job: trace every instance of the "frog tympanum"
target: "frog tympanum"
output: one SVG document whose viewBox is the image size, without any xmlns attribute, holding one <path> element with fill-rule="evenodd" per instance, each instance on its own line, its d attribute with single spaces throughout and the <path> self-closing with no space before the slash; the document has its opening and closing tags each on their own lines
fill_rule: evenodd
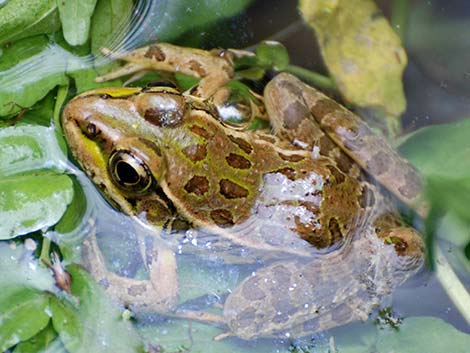
<svg viewBox="0 0 470 353">
<path fill-rule="evenodd" d="M 137 217 L 158 229 L 191 228 L 210 238 L 213 245 L 209 251 L 227 253 L 227 261 L 263 263 L 258 269 L 238 284 L 225 299 L 222 321 L 232 334 L 245 339 L 286 335 L 300 336 L 338 326 L 357 320 L 365 320 L 380 299 L 418 271 L 423 262 L 423 243 L 418 233 L 412 228 L 402 225 L 388 199 L 379 189 L 385 187 L 403 202 L 411 204 L 419 194 L 420 179 L 416 171 L 358 117 L 334 101 L 290 74 L 280 73 L 266 85 L 259 114 L 269 119 L 273 131 L 247 129 L 222 119 L 214 102 L 234 75 L 232 60 L 237 51 L 204 51 L 161 43 L 132 51 L 120 57 L 128 63 L 102 80 L 147 70 L 184 73 L 200 79 L 199 84 L 187 92 L 181 92 L 170 85 L 150 85 L 144 88 L 115 88 L 99 89 L 81 94 L 67 104 L 62 117 L 63 129 L 71 151 L 84 170 L 112 204 L 127 214 Z M 115 296 L 126 304 L 146 310 L 181 314 L 175 307 L 178 290 L 176 264 L 172 247 L 160 239 L 152 252 L 143 250 L 149 271 L 149 280 L 126 278 L 107 271 L 95 239 L 85 241 L 85 260 L 94 276 Z"/>
</svg>

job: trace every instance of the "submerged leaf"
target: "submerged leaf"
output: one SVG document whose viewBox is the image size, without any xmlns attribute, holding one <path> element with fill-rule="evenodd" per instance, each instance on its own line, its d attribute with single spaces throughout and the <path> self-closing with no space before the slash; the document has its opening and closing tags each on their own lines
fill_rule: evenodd
<svg viewBox="0 0 470 353">
<path fill-rule="evenodd" d="M 0 44 L 19 39 L 33 36 L 39 34 L 56 32 L 60 27 L 60 22 L 58 18 L 57 7 L 57 0 L 11 0 L 3 7 L 0 6 Z"/>
<path fill-rule="evenodd" d="M 377 346 L 377 351 L 381 353 L 399 352 L 414 353 L 440 353 L 444 352 L 461 353 L 467 353 L 470 346 L 470 335 L 459 331 L 452 326 L 441 319 L 432 317 L 411 317 L 404 320 L 398 331 L 392 330 L 379 336 L 379 340 Z"/>
<path fill-rule="evenodd" d="M 1 300 L 0 311 L 2 319 L 0 322 L 0 350 L 3 351 L 22 341 L 29 339 L 46 327 L 50 319 L 48 312 L 49 302 L 49 295 L 36 290 L 23 288 L 16 291 L 9 297 L 2 296 Z"/>
<path fill-rule="evenodd" d="M 65 74 L 65 69 L 73 64 L 76 65 L 78 62 L 76 57 L 61 47 L 56 44 L 49 44 L 44 36 L 37 37 L 23 40 L 4 50 L 4 60 L 2 60 L 2 67 L 3 71 L 0 72 L 0 117 L 5 116 L 9 117 L 25 108 L 30 107 L 38 101 L 47 95 L 47 93 L 57 85 L 64 85 L 69 82 Z M 21 60 L 16 59 L 19 53 L 24 53 Z"/>
<path fill-rule="evenodd" d="M 88 39 L 91 19 L 97 0 L 68 0 L 66 1 L 58 1 L 58 7 L 63 30 L 64 38 L 70 45 L 75 46 L 84 44 Z"/>
<path fill-rule="evenodd" d="M 76 307 L 57 300 L 52 302 L 53 324 L 67 350 L 73 353 L 98 352 L 127 353 L 140 352 L 141 345 L 140 338 L 134 330 L 131 323 L 123 319 L 119 310 L 105 295 L 103 289 L 96 284 L 89 274 L 79 267 L 74 265 L 66 267 L 72 278 L 72 291 L 78 300 L 78 306 Z"/>
<path fill-rule="evenodd" d="M 128 22 L 133 4 L 133 0 L 100 0 L 97 4 L 91 23 L 91 49 L 93 54 L 99 54 L 102 47 L 109 47 L 114 43 L 111 43 L 111 38 L 118 36 L 115 34 L 128 30 L 127 23 Z"/>
<path fill-rule="evenodd" d="M 402 74 L 407 62 L 407 57 L 398 37 L 372 0 L 348 0 L 322 1 L 300 0 L 300 8 L 303 18 L 315 31 L 324 61 L 346 101 L 358 106 L 376 108 L 392 116 L 399 116 L 405 109 L 406 103 L 403 90 Z"/>
<path fill-rule="evenodd" d="M 49 325 L 35 336 L 27 341 L 21 343 L 16 346 L 13 353 L 35 353 L 39 352 L 44 353 L 66 353 L 66 351 L 58 338 L 57 340 L 57 334 L 54 330 L 51 325 Z"/>
</svg>

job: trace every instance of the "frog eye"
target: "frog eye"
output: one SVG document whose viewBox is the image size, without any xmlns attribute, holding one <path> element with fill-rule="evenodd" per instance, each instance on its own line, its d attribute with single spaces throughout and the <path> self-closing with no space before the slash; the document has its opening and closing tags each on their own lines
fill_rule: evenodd
<svg viewBox="0 0 470 353">
<path fill-rule="evenodd" d="M 147 166 L 140 159 L 133 155 L 130 151 L 123 150 L 121 151 L 117 151 L 112 154 L 109 160 L 108 166 L 108 170 L 114 183 L 123 190 L 131 192 L 142 193 L 148 190 L 152 184 L 153 178 Z"/>
</svg>

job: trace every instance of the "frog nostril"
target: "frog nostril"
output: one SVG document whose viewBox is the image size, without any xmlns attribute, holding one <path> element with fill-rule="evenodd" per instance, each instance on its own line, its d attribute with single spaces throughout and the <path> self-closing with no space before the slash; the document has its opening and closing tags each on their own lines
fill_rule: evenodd
<svg viewBox="0 0 470 353">
<path fill-rule="evenodd" d="M 91 137 L 95 137 L 98 133 L 98 130 L 95 124 L 92 123 L 88 123 L 86 127 L 87 134 Z"/>
</svg>

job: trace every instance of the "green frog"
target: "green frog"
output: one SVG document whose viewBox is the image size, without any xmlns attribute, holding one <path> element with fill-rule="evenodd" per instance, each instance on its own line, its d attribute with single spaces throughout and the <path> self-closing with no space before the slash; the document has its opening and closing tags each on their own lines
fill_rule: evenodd
<svg viewBox="0 0 470 353">
<path fill-rule="evenodd" d="M 190 234 L 193 239 L 211 243 L 211 249 L 194 247 L 195 254 L 218 252 L 229 263 L 260 263 L 259 268 L 233 288 L 224 302 L 223 316 L 192 313 L 193 318 L 223 323 L 228 329 L 226 336 L 234 335 L 244 339 L 286 336 L 295 337 L 366 319 L 382 298 L 418 271 L 423 263 L 423 243 L 417 231 L 401 223 L 382 186 L 406 204 L 416 203 L 420 190 L 420 178 L 416 171 L 358 117 L 314 88 L 287 73 L 280 73 L 266 85 L 261 102 L 247 110 L 270 121 L 271 130 L 251 130 L 223 118 L 219 97 L 227 96 L 227 83 L 234 78 L 233 58 L 248 53 L 231 50 L 207 51 L 159 43 L 115 57 L 128 62 L 123 67 L 99 79 L 103 81 L 149 70 L 190 75 L 200 79 L 198 85 L 183 93 L 171 84 L 156 84 L 141 88 L 126 87 L 99 89 L 81 94 L 67 103 L 62 118 L 63 129 L 71 151 L 83 169 L 112 204 L 121 210 L 154 228 L 156 241 L 141 250 L 149 272 L 149 280 L 140 280 L 119 276 L 106 270 L 101 253 L 93 236 L 86 240 L 84 256 L 88 268 L 109 293 L 128 305 L 142 309 L 184 316 L 176 307 L 178 288 L 175 246 Z"/>
</svg>

